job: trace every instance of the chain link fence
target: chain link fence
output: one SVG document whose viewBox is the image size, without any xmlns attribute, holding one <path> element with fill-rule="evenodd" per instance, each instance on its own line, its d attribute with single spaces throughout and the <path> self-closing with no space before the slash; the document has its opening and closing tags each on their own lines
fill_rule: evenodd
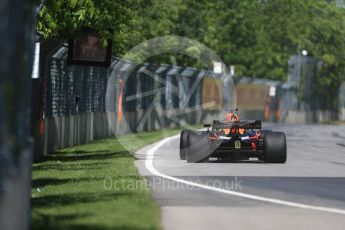
<svg viewBox="0 0 345 230">
<path fill-rule="evenodd" d="M 162 64 L 163 65 L 143 64 L 138 66 L 130 62 L 123 63 L 115 79 L 109 84 L 114 84 L 114 100 L 110 111 L 106 111 L 106 97 L 107 85 L 111 74 L 119 59 L 113 58 L 110 68 L 86 66 L 68 66 L 67 61 L 68 48 L 56 42 L 42 42 L 41 46 L 40 65 L 40 78 L 33 81 L 32 125 L 35 144 L 36 159 L 43 155 L 53 152 L 57 149 L 80 144 L 96 139 L 114 135 L 108 125 L 107 112 L 113 113 L 114 119 L 118 121 L 119 111 L 123 112 L 123 116 L 132 131 L 137 132 L 177 126 L 182 123 L 170 120 L 171 115 L 180 114 L 175 119 L 191 124 L 200 123 L 208 117 L 208 110 L 215 115 L 215 109 L 209 109 L 202 106 L 205 100 L 212 100 L 215 95 L 209 94 L 207 87 L 202 87 L 204 77 L 218 81 L 217 85 L 209 81 L 210 87 L 221 85 L 221 97 L 215 99 L 222 106 L 216 109 L 219 113 L 222 108 L 229 107 L 232 102 L 229 98 L 233 90 L 230 83 L 223 83 L 218 75 L 210 71 L 200 70 L 193 68 Z M 187 114 L 183 114 L 183 110 L 188 111 Z M 124 132 L 114 132 L 119 135 Z"/>
<path fill-rule="evenodd" d="M 67 66 L 67 47 L 61 47 L 58 51 L 49 58 L 47 68 L 49 69 L 45 77 L 45 99 L 44 114 L 47 118 L 59 116 L 65 116 L 74 115 L 79 113 L 98 112 L 105 112 L 105 99 L 104 94 L 109 76 L 111 70 L 99 67 L 71 66 Z"/>
</svg>

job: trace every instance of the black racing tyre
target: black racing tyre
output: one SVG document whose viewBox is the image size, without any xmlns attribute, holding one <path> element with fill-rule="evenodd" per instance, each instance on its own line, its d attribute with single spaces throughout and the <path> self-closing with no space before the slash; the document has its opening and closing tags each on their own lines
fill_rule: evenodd
<svg viewBox="0 0 345 230">
<path fill-rule="evenodd" d="M 267 163 L 285 163 L 287 159 L 287 154 L 286 137 L 284 133 L 282 132 L 266 132 L 264 136 L 264 161 Z"/>
<path fill-rule="evenodd" d="M 187 144 L 187 138 L 190 131 L 191 130 L 182 130 L 180 137 L 180 148 L 179 155 L 181 160 L 186 160 L 186 148 L 188 147 Z"/>
<path fill-rule="evenodd" d="M 262 138 L 265 138 L 265 134 L 269 132 L 270 133 L 273 131 L 271 130 L 260 130 L 260 131 Z M 261 155 L 261 152 L 258 156 L 258 158 L 260 161 L 264 161 L 265 158 L 263 152 Z"/>
<path fill-rule="evenodd" d="M 188 163 L 204 162 L 208 160 L 210 154 L 209 151 L 208 132 L 206 131 L 190 131 L 187 136 L 187 142 L 186 155 L 186 159 Z"/>
</svg>

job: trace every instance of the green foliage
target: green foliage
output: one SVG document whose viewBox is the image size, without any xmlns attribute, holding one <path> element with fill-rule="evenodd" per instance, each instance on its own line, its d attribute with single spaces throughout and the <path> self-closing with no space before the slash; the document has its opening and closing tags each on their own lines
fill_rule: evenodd
<svg viewBox="0 0 345 230">
<path fill-rule="evenodd" d="M 58 0 L 56 1 L 47 1 L 39 15 L 39 19 L 37 25 L 37 30 L 45 36 L 43 37 L 57 37 L 61 39 L 65 39 L 71 37 L 76 33 L 79 32 L 81 27 L 89 27 L 97 29 L 107 36 L 106 30 L 111 29 L 117 32 L 120 22 L 126 20 L 126 16 L 133 10 L 135 10 L 136 0 L 123 1 L 83 0 Z"/>
<path fill-rule="evenodd" d="M 114 0 L 57 0 L 48 2 L 40 14 L 37 29 L 47 37 L 55 36 L 64 39 L 74 35 L 83 26 L 93 27 L 102 32 L 103 36 L 107 38 L 111 37 L 114 42 L 114 54 L 121 56 L 136 45 L 148 39 L 159 36 L 172 35 L 182 36 L 197 40 L 214 50 L 228 65 L 235 65 L 237 75 L 242 75 L 280 80 L 286 80 L 287 62 L 292 55 L 306 49 L 309 55 L 324 62 L 324 73 L 328 73 L 325 79 L 319 81 L 320 87 L 335 85 L 344 80 L 345 73 L 345 12 L 343 8 L 339 8 L 332 2 L 316 0 L 268 0 L 264 1 L 242 0 L 221 0 L 217 1 L 201 0 Z M 183 55 L 167 54 L 150 58 L 151 62 L 170 62 L 170 56 L 175 55 L 178 65 L 192 65 L 200 67 L 200 63 L 194 59 Z M 194 53 L 199 52 L 197 47 L 191 47 L 187 50 Z M 113 28 L 113 34 L 106 31 L 107 28 Z M 151 52 L 153 47 L 147 47 L 146 52 Z"/>
</svg>

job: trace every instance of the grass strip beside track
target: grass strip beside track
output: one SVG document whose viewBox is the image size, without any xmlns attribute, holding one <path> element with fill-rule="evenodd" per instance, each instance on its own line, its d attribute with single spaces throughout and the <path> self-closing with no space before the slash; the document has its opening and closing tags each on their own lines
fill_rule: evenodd
<svg viewBox="0 0 345 230">
<path fill-rule="evenodd" d="M 46 157 L 40 162 L 33 164 L 32 194 L 31 229 L 157 229 L 161 229 L 160 220 L 160 209 L 151 196 L 150 192 L 145 185 L 144 178 L 139 175 L 134 163 L 134 152 L 145 145 L 153 143 L 165 137 L 179 133 L 180 129 L 166 129 L 164 132 L 160 131 L 126 135 L 121 137 L 121 141 L 115 138 L 99 140 L 79 146 L 64 149 Z M 121 144 L 128 143 L 126 149 Z"/>
</svg>

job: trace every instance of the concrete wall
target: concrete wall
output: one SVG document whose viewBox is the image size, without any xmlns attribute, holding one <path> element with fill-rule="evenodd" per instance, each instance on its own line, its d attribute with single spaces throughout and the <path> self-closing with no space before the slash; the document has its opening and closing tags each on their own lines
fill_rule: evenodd
<svg viewBox="0 0 345 230">
<path fill-rule="evenodd" d="M 152 110 L 149 114 L 142 110 L 134 112 L 126 112 L 124 113 L 122 122 L 119 122 L 115 113 L 108 114 L 110 122 L 108 121 L 107 114 L 102 112 L 81 114 L 64 117 L 63 116 L 45 119 L 44 122 L 44 133 L 40 134 L 40 126 L 39 122 L 33 123 L 33 134 L 35 142 L 34 147 L 34 160 L 36 161 L 44 156 L 55 152 L 56 150 L 86 143 L 95 140 L 114 136 L 118 136 L 133 132 L 137 132 L 158 130 L 162 128 L 171 128 L 180 126 L 186 124 L 196 124 L 211 123 L 215 119 L 224 119 L 227 112 L 211 111 L 203 111 L 201 110 L 191 111 L 176 109 L 167 111 L 157 110 Z M 149 115 L 145 118 L 145 114 Z"/>
<path fill-rule="evenodd" d="M 44 133 L 41 135 L 39 131 L 39 122 L 34 123 L 33 132 L 35 141 L 34 152 L 34 160 L 38 160 L 43 156 L 52 153 L 58 149 L 82 144 L 94 140 L 109 137 L 113 135 L 108 125 L 107 117 L 105 113 L 96 112 L 98 113 L 88 113 L 68 116 L 66 117 L 59 117 L 49 118 L 44 120 Z"/>
<path fill-rule="evenodd" d="M 286 111 L 284 112 L 286 113 L 282 114 L 280 122 L 282 123 L 291 124 L 300 124 L 319 123 L 325 123 L 339 119 L 337 118 L 338 114 L 336 112 L 330 111 Z"/>
<path fill-rule="evenodd" d="M 345 121 L 345 108 L 341 108 L 339 112 L 339 120 Z"/>
</svg>

